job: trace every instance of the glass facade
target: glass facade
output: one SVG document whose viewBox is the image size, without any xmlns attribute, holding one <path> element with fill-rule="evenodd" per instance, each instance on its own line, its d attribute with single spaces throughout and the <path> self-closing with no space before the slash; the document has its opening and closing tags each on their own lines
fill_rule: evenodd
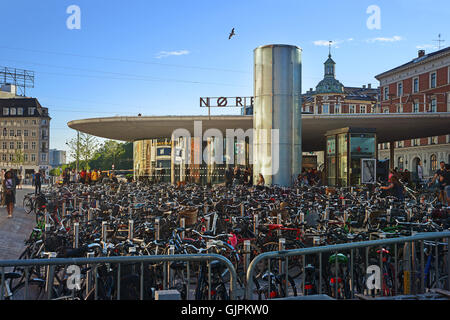
<svg viewBox="0 0 450 320">
<path fill-rule="evenodd" d="M 326 164 L 327 184 L 333 186 L 340 186 L 344 187 L 357 185 L 361 184 L 361 159 L 376 159 L 376 135 L 374 131 L 370 129 L 344 128 L 344 129 L 327 132 L 326 137 L 327 142 L 326 157 Z M 358 130 L 367 132 L 365 133 L 357 133 Z"/>
<path fill-rule="evenodd" d="M 196 143 L 196 138 L 190 138 L 182 137 L 172 140 L 167 138 L 139 140 L 134 142 L 134 173 L 137 180 L 146 180 L 152 182 L 165 182 L 169 183 L 186 182 L 201 184 L 202 185 L 223 183 L 225 180 L 225 172 L 227 165 L 232 169 L 237 166 L 242 170 L 247 167 L 252 168 L 249 159 L 249 142 L 248 137 L 245 141 L 238 141 L 234 138 L 233 148 L 230 151 L 230 156 L 226 156 L 227 143 L 226 138 L 211 137 L 205 138 L 201 145 Z"/>
</svg>

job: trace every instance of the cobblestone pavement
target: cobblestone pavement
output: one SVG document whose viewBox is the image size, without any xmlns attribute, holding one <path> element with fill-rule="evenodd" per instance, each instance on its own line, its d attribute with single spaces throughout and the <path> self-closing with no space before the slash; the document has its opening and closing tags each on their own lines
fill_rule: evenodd
<svg viewBox="0 0 450 320">
<path fill-rule="evenodd" d="M 8 219 L 7 216 L 6 207 L 0 207 L 0 260 L 17 259 L 24 248 L 24 241 L 30 234 L 35 224 L 35 218 L 33 213 L 26 214 L 23 208 L 23 199 L 25 194 L 33 192 L 35 190 L 30 186 L 24 185 L 22 190 L 17 190 L 16 195 L 16 204 L 12 219 Z"/>
</svg>

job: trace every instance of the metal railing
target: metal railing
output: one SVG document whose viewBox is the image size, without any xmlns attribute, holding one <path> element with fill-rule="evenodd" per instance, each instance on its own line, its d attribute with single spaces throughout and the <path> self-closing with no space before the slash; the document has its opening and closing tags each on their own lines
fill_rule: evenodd
<svg viewBox="0 0 450 320">
<path fill-rule="evenodd" d="M 211 299 L 211 270 L 210 263 L 214 261 L 218 261 L 224 264 L 227 268 L 230 274 L 229 287 L 229 298 L 234 301 L 237 279 L 237 275 L 233 265 L 226 257 L 216 254 L 178 254 L 174 255 L 134 256 L 79 258 L 65 258 L 43 259 L 19 260 L 8 260 L 0 261 L 0 273 L 1 277 L 0 290 L 0 300 L 5 299 L 5 280 L 6 268 L 11 267 L 25 268 L 25 301 L 28 297 L 27 296 L 29 284 L 29 269 L 33 267 L 46 267 L 46 299 L 52 299 L 52 293 L 55 279 L 55 268 L 58 266 L 65 266 L 64 270 L 69 266 L 93 266 L 93 275 L 94 281 L 93 288 L 86 287 L 93 294 L 96 301 L 98 297 L 98 270 L 99 266 L 105 265 L 117 264 L 116 300 L 120 300 L 121 292 L 121 265 L 125 265 L 136 264 L 140 265 L 139 283 L 139 299 L 144 300 L 144 264 L 149 263 L 164 263 L 164 290 L 168 288 L 170 283 L 170 271 L 169 262 L 186 262 L 187 279 L 186 288 L 187 298 L 189 298 L 189 285 L 191 280 L 190 273 L 190 263 L 195 262 L 200 262 L 207 263 L 208 275 L 207 273 L 208 287 L 208 298 Z"/>
<path fill-rule="evenodd" d="M 355 256 L 354 251 L 357 249 L 365 249 L 365 265 L 364 274 L 369 264 L 369 248 L 373 247 L 381 249 L 390 245 L 394 246 L 394 288 L 398 288 L 399 282 L 397 277 L 399 269 L 398 252 L 398 244 L 407 244 L 404 256 L 408 271 L 404 275 L 404 285 L 409 293 L 416 294 L 417 270 L 420 270 L 420 292 L 425 292 L 424 273 L 425 268 L 424 253 L 424 241 L 429 240 L 433 240 L 446 239 L 446 243 L 434 242 L 434 248 L 435 266 L 435 271 L 439 272 L 438 268 L 439 260 L 438 247 L 443 245 L 447 246 L 447 252 L 446 261 L 444 260 L 447 290 L 450 290 L 450 252 L 449 248 L 450 232 L 431 232 L 429 233 L 422 233 L 407 237 L 368 241 L 341 244 L 318 247 L 314 247 L 290 250 L 284 250 L 268 252 L 256 256 L 250 264 L 247 271 L 246 278 L 247 283 L 245 297 L 248 301 L 252 299 L 253 286 L 254 282 L 250 280 L 255 278 L 256 270 L 263 260 L 269 260 L 267 264 L 269 274 L 271 273 L 270 266 L 271 266 L 270 259 L 277 259 L 279 262 L 278 273 L 286 278 L 282 281 L 285 295 L 288 296 L 288 258 L 293 257 L 301 257 L 302 263 L 302 286 L 301 293 L 305 295 L 305 262 L 307 256 L 315 255 L 319 255 L 319 278 L 318 293 L 322 295 L 322 287 L 324 279 L 322 279 L 324 264 L 322 260 L 322 254 L 327 253 L 336 253 L 334 267 L 334 278 L 336 284 L 333 291 L 335 297 L 338 297 L 338 276 L 339 270 L 337 254 L 350 251 L 350 268 L 349 268 L 351 288 L 351 298 L 355 297 L 354 286 L 354 260 Z M 414 257 L 418 250 L 415 250 L 416 242 L 420 242 L 420 259 L 419 266 L 415 265 L 418 260 Z M 380 269 L 383 270 L 383 251 L 380 249 L 379 258 Z M 384 272 L 380 271 L 380 282 L 383 282 Z M 435 277 L 440 277 L 438 272 Z M 269 280 L 269 292 L 271 282 Z M 397 294 L 394 289 L 393 295 Z M 433 243 L 426 244 L 433 246 Z"/>
</svg>

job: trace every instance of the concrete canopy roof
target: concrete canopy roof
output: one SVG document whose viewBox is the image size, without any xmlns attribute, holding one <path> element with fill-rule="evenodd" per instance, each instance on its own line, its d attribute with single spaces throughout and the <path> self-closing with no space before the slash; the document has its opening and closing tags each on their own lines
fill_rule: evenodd
<svg viewBox="0 0 450 320">
<path fill-rule="evenodd" d="M 319 151 L 324 149 L 325 143 L 325 132 L 332 130 L 347 127 L 370 128 L 376 128 L 378 143 L 381 143 L 450 134 L 450 113 L 385 113 L 381 114 L 338 114 L 322 115 L 302 114 L 302 151 Z M 165 116 L 114 117 L 86 119 L 70 121 L 67 125 L 73 129 L 96 136 L 109 139 L 128 141 L 132 141 L 144 139 L 170 137 L 174 130 L 179 128 L 188 129 L 192 137 L 194 133 L 194 121 L 202 121 L 202 131 L 215 127 L 225 133 L 225 129 L 241 129 L 246 130 L 253 127 L 253 116 L 231 116 L 225 115 L 223 116 Z"/>
</svg>

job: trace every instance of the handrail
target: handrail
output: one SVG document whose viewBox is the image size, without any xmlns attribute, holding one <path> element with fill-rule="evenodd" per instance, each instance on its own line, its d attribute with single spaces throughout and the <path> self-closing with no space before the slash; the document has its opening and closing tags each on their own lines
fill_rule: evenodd
<svg viewBox="0 0 450 320">
<path fill-rule="evenodd" d="M 255 268 L 260 261 L 265 259 L 282 258 L 287 258 L 287 257 L 330 252 L 337 252 L 341 250 L 346 250 L 392 244 L 412 242 L 414 241 L 438 239 L 445 238 L 450 238 L 450 231 L 446 231 L 444 232 L 437 232 L 419 233 L 415 235 L 406 237 L 376 240 L 348 243 L 324 246 L 278 251 L 274 251 L 263 253 L 255 257 L 250 264 L 246 276 L 247 284 L 245 295 L 245 299 L 249 300 L 251 296 L 252 284 L 251 280 L 254 276 Z"/>
<path fill-rule="evenodd" d="M 117 264 L 128 263 L 164 262 L 177 261 L 195 262 L 208 261 L 213 261 L 218 260 L 224 263 L 230 272 L 230 286 L 229 291 L 231 300 L 235 300 L 235 288 L 237 288 L 237 273 L 232 263 L 224 256 L 217 254 L 176 254 L 174 255 L 163 255 L 141 256 L 129 256 L 107 257 L 81 258 L 65 258 L 43 259 L 15 260 L 0 260 L 0 268 L 22 266 L 20 267 L 33 266 L 68 265 L 87 265 L 111 263 Z"/>
</svg>

